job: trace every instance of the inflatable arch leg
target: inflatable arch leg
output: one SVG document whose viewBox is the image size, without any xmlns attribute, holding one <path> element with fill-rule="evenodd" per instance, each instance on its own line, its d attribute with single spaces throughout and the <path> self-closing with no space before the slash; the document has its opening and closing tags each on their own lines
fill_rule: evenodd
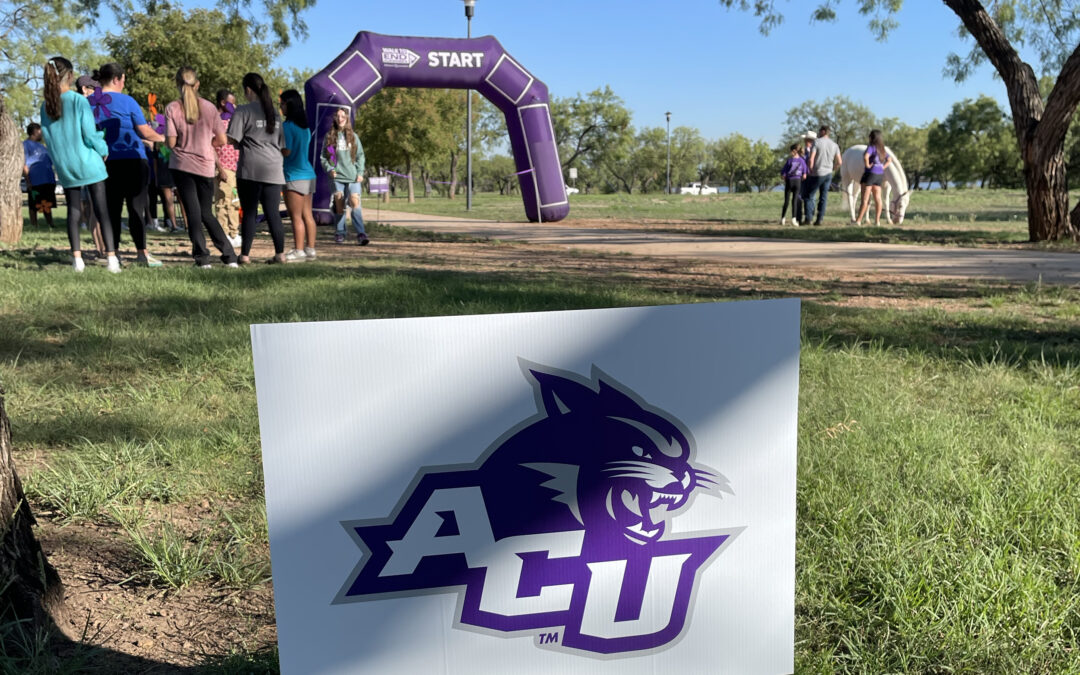
<svg viewBox="0 0 1080 675">
<path fill-rule="evenodd" d="M 314 206 L 316 217 L 329 218 L 330 183 L 318 160 L 334 114 L 338 108 L 347 108 L 353 120 L 356 108 L 384 87 L 411 87 L 473 89 L 485 96 L 504 113 L 517 170 L 525 172 L 519 177 L 526 215 L 530 221 L 559 221 L 567 216 L 569 207 L 551 120 L 547 87 L 509 56 L 497 40 L 490 36 L 472 39 L 430 38 L 388 36 L 364 31 L 357 34 L 350 46 L 324 69 L 305 83 L 307 115 L 314 135 L 310 155 L 318 177 Z"/>
</svg>

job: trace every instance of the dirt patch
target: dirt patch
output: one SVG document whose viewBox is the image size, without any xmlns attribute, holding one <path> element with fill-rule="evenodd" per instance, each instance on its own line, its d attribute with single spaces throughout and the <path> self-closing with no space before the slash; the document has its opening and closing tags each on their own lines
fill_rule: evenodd
<svg viewBox="0 0 1080 675">
<path fill-rule="evenodd" d="M 268 583 L 244 592 L 201 584 L 174 591 L 149 585 L 138 573 L 138 560 L 120 526 L 93 524 L 58 524 L 39 512 L 38 538 L 64 583 L 70 623 L 64 628 L 68 635 L 93 648 L 86 657 L 91 664 L 108 672 L 127 655 L 146 661 L 138 672 L 177 673 L 240 649 L 250 653 L 276 644 L 272 589 Z"/>
</svg>

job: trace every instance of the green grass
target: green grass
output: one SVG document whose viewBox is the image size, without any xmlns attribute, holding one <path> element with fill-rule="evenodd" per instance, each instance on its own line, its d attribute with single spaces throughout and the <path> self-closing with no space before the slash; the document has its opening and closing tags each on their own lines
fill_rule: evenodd
<svg viewBox="0 0 1080 675">
<path fill-rule="evenodd" d="M 0 254 L 0 372 L 26 482 L 34 507 L 59 519 L 126 522 L 141 578 L 161 588 L 208 582 L 240 591 L 265 582 L 268 575 L 257 419 L 248 331 L 250 323 L 460 314 L 621 306 L 796 294 L 814 298 L 804 303 L 800 403 L 795 662 L 800 673 L 1079 673 L 1080 658 L 1080 291 L 1052 286 L 988 287 L 949 282 L 875 285 L 871 282 L 788 281 L 788 289 L 766 294 L 713 285 L 679 288 L 622 273 L 564 277 L 529 267 L 503 272 L 420 271 L 397 259 L 198 272 L 189 268 L 133 269 L 115 277 L 94 268 L 77 277 L 61 263 L 37 264 L 63 237 L 38 231 L 28 235 L 39 247 Z M 207 673 L 275 673 L 277 654 L 240 648 L 206 663 Z M 847 297 L 874 294 L 911 301 L 926 299 L 951 303 L 950 308 L 872 309 L 836 304 Z M 167 523 L 170 512 L 210 499 L 220 507 L 215 518 L 184 529 Z"/>
</svg>

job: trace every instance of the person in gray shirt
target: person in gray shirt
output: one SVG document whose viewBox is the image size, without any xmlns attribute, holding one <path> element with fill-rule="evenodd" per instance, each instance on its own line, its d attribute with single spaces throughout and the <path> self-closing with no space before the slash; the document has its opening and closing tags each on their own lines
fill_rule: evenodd
<svg viewBox="0 0 1080 675">
<path fill-rule="evenodd" d="M 281 190 L 285 182 L 281 149 L 285 147 L 281 123 L 269 89 L 261 76 L 255 73 L 247 73 L 243 79 L 244 92 L 249 103 L 235 109 L 226 134 L 229 140 L 240 149 L 237 170 L 237 191 L 243 213 L 241 227 L 242 244 L 239 262 L 243 264 L 251 261 L 249 256 L 256 229 L 257 209 L 261 206 L 270 230 L 276 254 L 270 262 L 284 262 L 284 230 L 280 215 Z"/>
<path fill-rule="evenodd" d="M 809 173 L 804 190 L 805 198 L 804 219 L 816 225 L 822 225 L 825 213 L 828 193 L 830 188 L 834 172 L 843 164 L 839 145 L 829 137 L 830 129 L 827 125 L 822 125 L 819 130 L 818 137 L 814 143 L 812 151 L 808 160 Z M 816 221 L 815 215 L 814 192 L 818 191 Z"/>
</svg>

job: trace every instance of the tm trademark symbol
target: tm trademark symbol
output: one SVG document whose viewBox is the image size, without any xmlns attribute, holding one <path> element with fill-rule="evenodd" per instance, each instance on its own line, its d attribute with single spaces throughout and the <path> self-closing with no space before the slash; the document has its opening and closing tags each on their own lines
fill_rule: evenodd
<svg viewBox="0 0 1080 675">
<path fill-rule="evenodd" d="M 553 633 L 540 633 L 538 636 L 538 642 L 540 645 L 551 644 L 557 644 L 559 640 L 559 635 L 558 631 Z"/>
</svg>

